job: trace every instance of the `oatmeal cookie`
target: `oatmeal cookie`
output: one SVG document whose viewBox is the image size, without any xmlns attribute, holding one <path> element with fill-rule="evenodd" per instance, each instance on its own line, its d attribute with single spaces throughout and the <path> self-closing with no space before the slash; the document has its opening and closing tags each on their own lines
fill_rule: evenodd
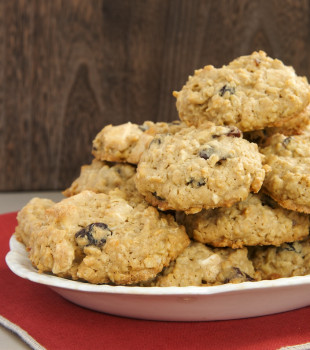
<svg viewBox="0 0 310 350">
<path fill-rule="evenodd" d="M 111 190 L 117 188 L 124 190 L 128 185 L 129 180 L 134 176 L 136 172 L 136 168 L 130 164 L 118 163 L 110 163 L 94 159 L 90 165 L 82 165 L 80 175 L 71 185 L 71 186 L 62 193 L 67 197 L 77 194 L 85 190 L 89 190 L 98 193 L 107 193 Z"/>
<path fill-rule="evenodd" d="M 93 283 L 133 284 L 153 278 L 188 246 L 189 240 L 184 228 L 176 223 L 173 216 L 158 212 L 156 208 L 140 203 L 135 206 L 129 204 L 123 192 L 116 190 L 107 195 L 102 193 L 97 194 L 90 191 L 85 191 L 54 204 L 46 209 L 41 207 L 46 203 L 36 200 L 37 211 L 45 211 L 44 218 L 38 217 L 42 227 L 36 229 L 30 236 L 28 244 L 30 259 L 40 272 L 51 272 L 58 276 L 84 280 Z M 27 205 L 21 212 L 17 230 L 21 230 L 29 224 L 33 217 L 27 215 Z"/>
<path fill-rule="evenodd" d="M 288 136 L 280 134 L 276 134 L 270 137 L 267 141 L 267 146 L 260 150 L 265 156 L 264 162 L 272 169 L 266 176 L 263 186 L 263 190 L 267 193 L 282 206 L 288 209 L 306 213 L 310 213 L 310 134 L 307 132 L 300 135 Z"/>
<path fill-rule="evenodd" d="M 161 122 L 155 123 L 150 121 L 146 121 L 141 125 L 134 124 L 130 122 L 115 126 L 109 125 L 103 128 L 94 139 L 93 144 L 92 152 L 96 159 L 105 161 L 118 162 L 126 162 L 134 164 L 138 163 L 142 153 L 148 146 L 155 134 L 162 133 L 174 133 L 186 126 L 178 120 L 170 123 Z"/>
<path fill-rule="evenodd" d="M 285 277 L 301 276 L 310 274 L 310 239 L 309 237 L 304 240 L 290 243 L 285 243 L 278 247 L 271 246 L 267 247 L 253 247 L 250 257 L 255 269 L 260 273 L 263 279 L 275 279 Z"/>
<path fill-rule="evenodd" d="M 164 134 L 157 135 L 142 156 L 138 165 L 135 180 L 138 191 L 143 194 L 148 202 L 162 210 L 179 210 L 188 213 L 195 213 L 201 210 L 231 205 L 236 202 L 246 199 L 250 191 L 258 192 L 265 177 L 265 169 L 262 164 L 262 156 L 258 151 L 257 145 L 244 140 L 240 131 L 234 127 L 215 126 L 211 122 L 198 129 L 194 127 L 184 128 L 174 135 Z"/>
<path fill-rule="evenodd" d="M 158 276 L 153 285 L 162 287 L 173 286 L 181 287 L 188 286 L 204 286 L 219 285 L 227 283 L 239 283 L 249 281 L 259 280 L 259 275 L 254 270 L 252 263 L 247 256 L 248 253 L 247 248 L 236 249 L 224 248 L 210 248 L 201 243 L 196 242 L 192 242 L 168 268 L 164 269 L 163 273 Z"/>
<path fill-rule="evenodd" d="M 23 243 L 27 247 L 29 247 L 30 236 L 35 233 L 42 228 L 42 223 L 45 220 L 46 210 L 54 205 L 54 202 L 51 200 L 43 198 L 33 197 L 28 203 L 22 210 L 18 212 L 17 217 L 18 225 L 15 230 L 15 235 L 18 240 Z"/>
<path fill-rule="evenodd" d="M 257 194 L 250 194 L 246 200 L 235 204 L 229 208 L 220 208 L 202 211 L 199 213 L 185 216 L 183 221 L 186 227 L 187 233 L 197 241 L 217 247 L 225 247 L 240 248 L 244 246 L 265 245 L 271 245 L 278 246 L 285 242 L 291 242 L 302 239 L 308 236 L 309 230 L 309 216 L 304 214 L 284 209 L 269 197 L 262 193 Z"/>
<path fill-rule="evenodd" d="M 310 122 L 310 104 L 294 118 L 286 123 L 281 127 L 275 127 L 265 128 L 265 129 L 246 132 L 244 134 L 244 138 L 251 142 L 255 142 L 261 147 L 265 147 L 267 142 L 268 138 L 275 134 L 279 133 L 287 136 L 300 135 L 309 132 Z"/>
<path fill-rule="evenodd" d="M 210 65 L 206 66 L 202 69 L 196 70 L 194 75 L 190 77 L 180 92 L 173 92 L 176 99 L 176 104 L 180 119 L 188 125 L 198 126 L 207 120 L 219 125 L 236 125 L 240 130 L 245 131 L 259 130 L 267 127 L 280 126 L 296 116 L 310 103 L 310 87 L 306 78 L 297 76 L 293 68 L 285 65 L 279 60 L 268 57 L 265 52 L 259 51 L 247 56 L 241 56 L 228 64 L 218 69 Z"/>
</svg>

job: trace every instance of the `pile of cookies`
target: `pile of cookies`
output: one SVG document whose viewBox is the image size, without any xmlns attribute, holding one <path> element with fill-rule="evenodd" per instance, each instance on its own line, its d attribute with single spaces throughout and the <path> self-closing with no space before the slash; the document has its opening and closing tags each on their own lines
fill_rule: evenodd
<svg viewBox="0 0 310 350">
<path fill-rule="evenodd" d="M 30 259 L 39 272 L 50 272 L 61 277 L 99 284 L 154 286 L 206 286 L 310 274 L 310 249 L 309 226 L 310 200 L 310 88 L 306 78 L 298 76 L 292 68 L 260 51 L 236 59 L 221 68 L 208 66 L 194 72 L 179 92 L 174 92 L 180 120 L 170 123 L 146 121 L 141 125 L 130 123 L 105 126 L 94 139 L 92 153 L 94 157 L 91 164 L 82 166 L 80 175 L 63 194 L 68 197 L 57 203 L 47 199 L 33 198 L 18 214 L 18 224 L 15 235 L 27 247 Z"/>
</svg>

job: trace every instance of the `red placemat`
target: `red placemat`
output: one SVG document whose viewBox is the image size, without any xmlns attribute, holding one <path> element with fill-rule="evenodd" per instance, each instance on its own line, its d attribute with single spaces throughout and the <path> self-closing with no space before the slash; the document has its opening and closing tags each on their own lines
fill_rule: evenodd
<svg viewBox="0 0 310 350">
<path fill-rule="evenodd" d="M 16 223 L 16 213 L 0 215 L 0 310 L 1 315 L 25 330 L 36 340 L 48 349 L 127 349 L 236 349 L 278 349 L 285 346 L 310 342 L 310 307 L 275 315 L 237 320 L 209 322 L 168 322 L 148 321 L 125 318 L 109 315 L 89 310 L 75 305 L 64 299 L 46 286 L 37 284 L 18 277 L 10 271 L 5 262 L 5 256 L 9 249 L 9 239 L 14 230 Z"/>
</svg>

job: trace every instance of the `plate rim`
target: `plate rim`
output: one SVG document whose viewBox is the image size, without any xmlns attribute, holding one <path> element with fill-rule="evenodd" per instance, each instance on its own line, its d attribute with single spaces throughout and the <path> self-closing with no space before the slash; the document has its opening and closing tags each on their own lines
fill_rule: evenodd
<svg viewBox="0 0 310 350">
<path fill-rule="evenodd" d="M 124 294 L 128 295 L 163 296 L 190 295 L 203 296 L 216 295 L 228 293 L 238 293 L 244 291 L 254 291 L 260 289 L 268 289 L 299 286 L 304 285 L 310 285 L 310 275 L 289 277 L 272 280 L 266 280 L 250 282 L 245 282 L 234 284 L 230 283 L 222 285 L 212 286 L 198 286 L 176 287 L 151 287 L 129 286 L 96 285 L 85 282 L 76 281 L 38 272 L 31 264 L 25 247 L 22 243 L 17 241 L 15 234 L 10 237 L 10 249 L 5 258 L 6 263 L 9 268 L 15 275 L 28 280 L 54 288 L 60 288 L 75 291 L 94 293 Z"/>
</svg>

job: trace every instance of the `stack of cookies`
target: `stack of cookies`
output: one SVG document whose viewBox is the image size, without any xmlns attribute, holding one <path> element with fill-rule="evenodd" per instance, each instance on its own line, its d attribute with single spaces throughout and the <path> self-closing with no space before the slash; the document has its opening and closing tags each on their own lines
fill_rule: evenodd
<svg viewBox="0 0 310 350">
<path fill-rule="evenodd" d="M 196 71 L 179 92 L 174 92 L 180 120 L 170 123 L 145 121 L 141 126 L 129 122 L 116 126 L 106 125 L 94 139 L 92 153 L 94 157 L 91 164 L 82 166 L 80 176 L 63 193 L 67 198 L 57 203 L 45 199 L 33 198 L 19 213 L 15 236 L 28 247 L 30 261 L 41 272 L 51 272 L 57 276 L 99 284 L 154 286 L 208 286 L 310 274 L 309 214 L 310 210 L 310 87 L 305 77 L 298 77 L 293 69 L 259 51 L 247 56 L 240 57 L 220 68 L 208 66 Z"/>
</svg>

